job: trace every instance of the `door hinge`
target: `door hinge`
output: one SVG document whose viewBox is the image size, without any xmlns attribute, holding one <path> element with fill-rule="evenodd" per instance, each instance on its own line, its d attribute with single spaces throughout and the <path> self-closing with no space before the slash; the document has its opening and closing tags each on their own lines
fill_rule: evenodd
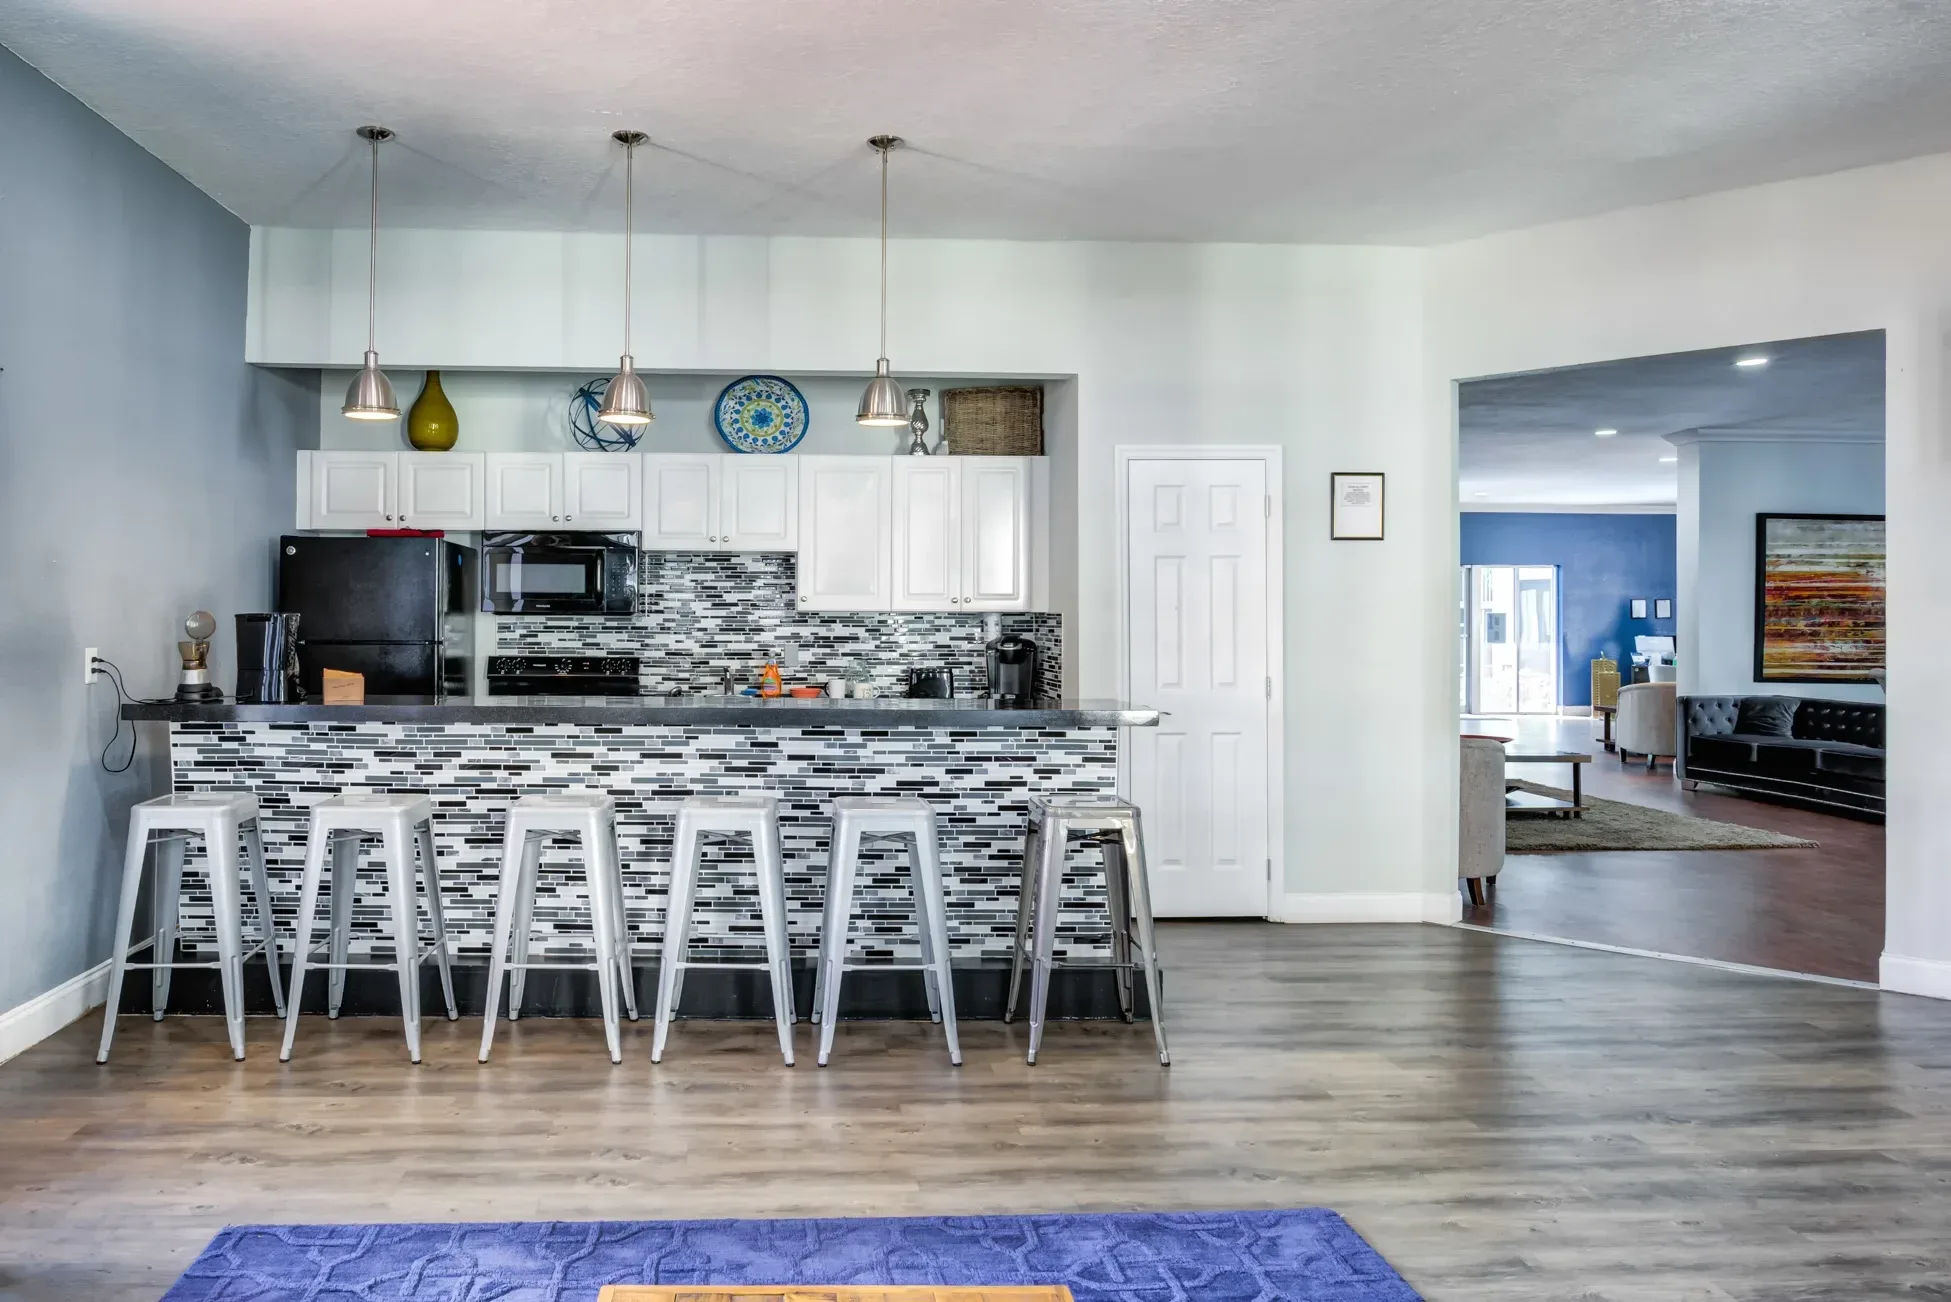
<svg viewBox="0 0 1951 1302">
<path fill-rule="evenodd" d="M 1265 695 L 1266 699 L 1271 700 L 1273 695 L 1273 682 L 1270 675 L 1265 678 Z"/>
<path fill-rule="evenodd" d="M 1266 880 L 1271 882 L 1273 874 L 1273 866 L 1270 858 L 1265 861 L 1266 869 Z"/>
<path fill-rule="evenodd" d="M 1270 494 L 1263 497 L 1263 515 L 1267 518 L 1271 518 L 1272 512 L 1272 499 Z"/>
</svg>

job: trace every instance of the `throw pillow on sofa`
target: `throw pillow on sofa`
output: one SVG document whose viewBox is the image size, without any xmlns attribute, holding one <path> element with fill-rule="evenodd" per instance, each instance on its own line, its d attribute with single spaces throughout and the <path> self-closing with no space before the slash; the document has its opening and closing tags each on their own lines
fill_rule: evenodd
<svg viewBox="0 0 1951 1302">
<path fill-rule="evenodd" d="M 1798 703 L 1796 699 L 1784 697 L 1747 697 L 1740 702 L 1734 732 L 1742 735 L 1757 736 L 1790 737 Z"/>
</svg>

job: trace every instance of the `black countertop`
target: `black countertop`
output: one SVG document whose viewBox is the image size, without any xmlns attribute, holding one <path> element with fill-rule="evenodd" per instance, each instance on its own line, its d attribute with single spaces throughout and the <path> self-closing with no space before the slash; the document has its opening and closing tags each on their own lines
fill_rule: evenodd
<svg viewBox="0 0 1951 1302">
<path fill-rule="evenodd" d="M 946 729 L 997 728 L 1037 729 L 1157 725 L 1160 711 L 1109 700 L 1041 700 L 1027 706 L 1000 706 L 988 699 L 830 698 L 773 698 L 702 696 L 480 696 L 445 697 L 375 697 L 360 705 L 206 703 L 132 703 L 121 706 L 122 718 L 139 721 L 281 723 L 344 722 L 541 725 L 639 726 L 828 727 L 855 729 L 935 728 Z"/>
</svg>

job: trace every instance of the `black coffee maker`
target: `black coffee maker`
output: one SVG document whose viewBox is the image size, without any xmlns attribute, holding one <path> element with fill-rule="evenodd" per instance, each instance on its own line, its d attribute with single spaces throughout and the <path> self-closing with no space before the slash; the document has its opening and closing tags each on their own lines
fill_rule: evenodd
<svg viewBox="0 0 1951 1302">
<path fill-rule="evenodd" d="M 235 701 L 248 704 L 295 703 L 307 698 L 301 683 L 297 651 L 298 613 L 241 613 L 236 615 L 237 683 Z"/>
<path fill-rule="evenodd" d="M 988 693 L 1000 705 L 1028 705 L 1035 699 L 1035 687 L 1037 648 L 1033 639 L 1014 633 L 1003 633 L 986 643 Z"/>
</svg>

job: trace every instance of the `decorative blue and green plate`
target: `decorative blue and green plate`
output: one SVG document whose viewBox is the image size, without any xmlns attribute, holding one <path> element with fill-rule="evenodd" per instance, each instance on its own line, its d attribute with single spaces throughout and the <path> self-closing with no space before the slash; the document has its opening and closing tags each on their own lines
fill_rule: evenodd
<svg viewBox="0 0 1951 1302">
<path fill-rule="evenodd" d="M 714 421 L 718 434 L 729 447 L 742 453 L 784 453 L 792 450 L 804 437 L 809 427 L 809 410 L 803 395 L 791 382 L 774 375 L 750 375 L 725 386 L 714 407 Z"/>
</svg>

